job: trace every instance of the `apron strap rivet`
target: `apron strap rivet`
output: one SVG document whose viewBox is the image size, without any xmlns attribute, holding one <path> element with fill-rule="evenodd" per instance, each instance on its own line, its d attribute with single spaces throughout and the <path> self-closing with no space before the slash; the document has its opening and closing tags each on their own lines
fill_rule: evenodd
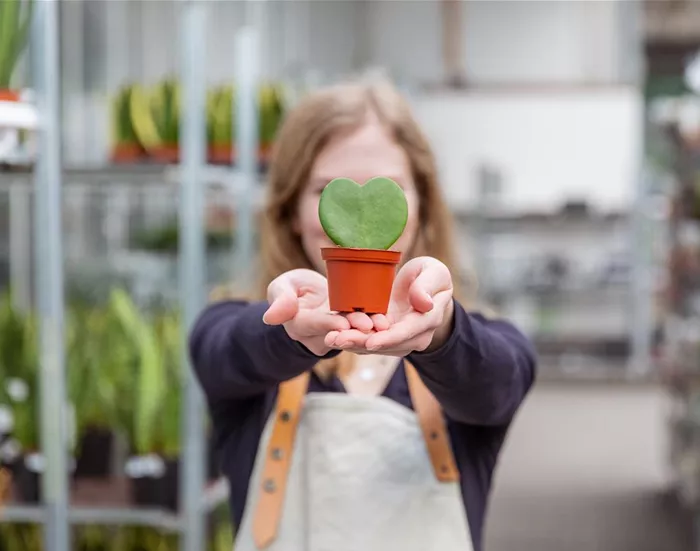
<svg viewBox="0 0 700 551">
<path fill-rule="evenodd" d="M 273 448 L 271 451 L 271 455 L 272 459 L 278 461 L 282 459 L 283 457 L 283 450 L 280 448 Z"/>
<path fill-rule="evenodd" d="M 276 491 L 277 487 L 274 480 L 272 479 L 268 479 L 264 481 L 263 488 L 265 492 L 269 493 L 273 493 Z"/>
<path fill-rule="evenodd" d="M 287 422 L 291 420 L 291 414 L 290 412 L 285 410 L 280 413 L 280 420 L 283 422 Z"/>
</svg>

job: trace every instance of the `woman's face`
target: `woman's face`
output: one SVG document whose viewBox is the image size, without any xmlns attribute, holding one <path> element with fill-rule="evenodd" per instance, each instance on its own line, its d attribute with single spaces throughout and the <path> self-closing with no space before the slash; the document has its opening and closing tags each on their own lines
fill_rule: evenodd
<svg viewBox="0 0 700 551">
<path fill-rule="evenodd" d="M 352 133 L 333 140 L 320 152 L 312 168 L 309 182 L 300 197 L 294 229 L 300 236 L 304 250 L 316 270 L 325 274 L 325 264 L 322 259 L 320 248 L 334 246 L 319 223 L 318 206 L 321 192 L 330 181 L 339 177 L 349 178 L 362 185 L 368 180 L 379 175 L 393 179 L 405 192 L 408 205 L 408 220 L 404 233 L 390 249 L 405 252 L 409 250 L 413 244 L 417 231 L 418 211 L 418 197 L 412 177 L 408 158 L 405 152 L 378 121 L 371 120 Z"/>
</svg>

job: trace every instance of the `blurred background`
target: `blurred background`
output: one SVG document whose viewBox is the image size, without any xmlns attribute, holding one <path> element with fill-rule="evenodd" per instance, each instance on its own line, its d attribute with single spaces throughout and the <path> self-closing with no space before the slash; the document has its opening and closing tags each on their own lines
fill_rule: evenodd
<svg viewBox="0 0 700 551">
<path fill-rule="evenodd" d="M 479 300 L 516 322 L 535 342 L 541 359 L 537 383 L 514 423 L 494 481 L 485 545 L 486 551 L 687 551 L 699 548 L 700 459 L 700 2 L 693 0 L 626 1 L 294 0 L 0 0 L 0 355 L 0 458 L 12 474 L 8 504 L 0 512 L 0 549 L 11 551 L 102 551 L 230 550 L 234 535 L 228 520 L 227 487 L 217 471 L 200 395 L 183 359 L 183 331 L 216 285 L 246 289 L 255 278 L 256 220 L 263 197 L 268 156 L 282 117 L 306 92 L 344 78 L 373 72 L 390 77 L 408 95 L 437 155 L 444 190 L 455 217 L 463 279 L 479 279 Z"/>
</svg>

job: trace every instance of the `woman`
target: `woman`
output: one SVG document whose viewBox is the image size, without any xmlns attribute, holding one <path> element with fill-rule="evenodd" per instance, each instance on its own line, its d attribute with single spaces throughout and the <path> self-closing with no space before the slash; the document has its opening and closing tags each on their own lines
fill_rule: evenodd
<svg viewBox="0 0 700 551">
<path fill-rule="evenodd" d="M 467 311 L 456 297 L 450 236 L 450 218 L 440 192 L 433 155 L 406 102 L 390 85 L 344 84 L 309 95 L 288 116 L 279 135 L 270 171 L 269 193 L 262 234 L 261 301 L 223 300 L 206 308 L 193 329 L 190 343 L 192 360 L 210 408 L 224 472 L 230 483 L 233 523 L 238 527 L 235 550 L 310 551 L 458 551 L 480 551 L 487 499 L 496 462 L 510 422 L 534 380 L 536 355 L 527 339 L 510 324 Z M 321 228 L 317 211 L 320 192 L 334 177 L 347 177 L 361 183 L 379 174 L 394 179 L 405 191 L 410 210 L 406 230 L 394 248 L 403 252 L 387 315 L 339 314 L 330 312 L 320 248 L 332 245 Z"/>
</svg>

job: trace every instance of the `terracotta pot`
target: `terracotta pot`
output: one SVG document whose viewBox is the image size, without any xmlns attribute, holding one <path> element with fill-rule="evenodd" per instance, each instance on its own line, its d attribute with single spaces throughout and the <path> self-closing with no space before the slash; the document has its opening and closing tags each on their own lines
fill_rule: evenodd
<svg viewBox="0 0 700 551">
<path fill-rule="evenodd" d="M 384 250 L 332 247 L 321 249 L 323 258 L 326 263 L 330 306 L 331 310 L 346 313 L 356 311 L 364 312 L 368 314 L 387 313 L 388 306 L 396 269 L 401 257 L 401 252 Z"/>
<path fill-rule="evenodd" d="M 208 154 L 209 162 L 213 164 L 231 164 L 233 160 L 233 153 L 231 145 L 212 145 L 209 147 Z"/>
<path fill-rule="evenodd" d="M 20 99 L 20 95 L 18 91 L 4 89 L 0 89 L 0 101 L 18 102 Z"/>
<path fill-rule="evenodd" d="M 170 164 L 179 162 L 179 147 L 176 143 L 175 145 L 163 145 L 149 150 L 150 155 L 157 163 Z"/>
<path fill-rule="evenodd" d="M 118 144 L 113 148 L 111 156 L 112 162 L 118 164 L 139 162 L 144 156 L 144 151 L 139 144 L 134 144 L 124 143 L 122 144 Z"/>
</svg>

